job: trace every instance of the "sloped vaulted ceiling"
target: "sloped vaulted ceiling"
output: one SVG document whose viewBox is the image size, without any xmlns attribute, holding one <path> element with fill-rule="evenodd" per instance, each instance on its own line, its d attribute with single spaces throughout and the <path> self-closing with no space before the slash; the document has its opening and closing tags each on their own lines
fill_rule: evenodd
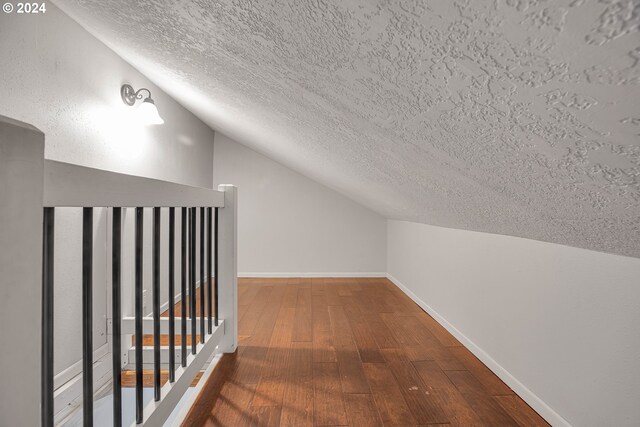
<svg viewBox="0 0 640 427">
<path fill-rule="evenodd" d="M 55 0 L 63 10 L 215 128 L 374 209 L 386 217 L 457 228 L 512 235 L 632 256 L 640 258 L 640 0 L 504 0 L 376 1 L 306 0 L 250 1 Z"/>
</svg>

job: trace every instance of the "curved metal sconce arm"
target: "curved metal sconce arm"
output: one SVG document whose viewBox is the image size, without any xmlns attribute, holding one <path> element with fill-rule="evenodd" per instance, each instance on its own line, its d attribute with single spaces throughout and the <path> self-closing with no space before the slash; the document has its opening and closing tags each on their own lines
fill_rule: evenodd
<svg viewBox="0 0 640 427">
<path fill-rule="evenodd" d="M 124 103 L 132 107 L 135 104 L 136 100 L 143 99 L 141 92 L 146 90 L 148 94 L 147 98 L 151 99 L 151 94 L 150 90 L 146 88 L 142 88 L 137 91 L 134 90 L 132 86 L 128 84 L 124 84 L 121 88 L 121 96 Z"/>
</svg>

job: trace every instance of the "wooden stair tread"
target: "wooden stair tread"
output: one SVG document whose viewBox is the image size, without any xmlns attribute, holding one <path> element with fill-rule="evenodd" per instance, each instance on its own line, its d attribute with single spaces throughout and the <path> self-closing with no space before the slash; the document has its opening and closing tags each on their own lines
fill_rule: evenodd
<svg viewBox="0 0 640 427">
<path fill-rule="evenodd" d="M 154 346 L 153 338 L 154 338 L 152 334 L 144 334 L 143 337 L 143 346 Z M 160 345 L 163 347 L 169 347 L 169 334 L 160 334 Z M 175 346 L 178 347 L 182 344 L 182 336 L 177 334 L 175 336 Z M 191 335 L 187 334 L 187 344 L 190 345 L 191 343 Z M 135 334 L 132 338 L 131 344 L 135 346 Z M 196 335 L 197 343 L 200 339 L 200 335 Z"/>
<path fill-rule="evenodd" d="M 121 375 L 122 387 L 125 388 L 135 388 L 136 384 L 136 374 L 135 370 L 123 370 Z M 143 372 L 143 387 L 153 387 L 154 371 L 146 369 Z M 169 372 L 165 369 L 160 370 L 161 386 L 163 386 L 167 383 Z M 199 381 L 202 376 L 202 372 L 198 372 L 194 378 L 190 386 L 195 387 Z"/>
</svg>

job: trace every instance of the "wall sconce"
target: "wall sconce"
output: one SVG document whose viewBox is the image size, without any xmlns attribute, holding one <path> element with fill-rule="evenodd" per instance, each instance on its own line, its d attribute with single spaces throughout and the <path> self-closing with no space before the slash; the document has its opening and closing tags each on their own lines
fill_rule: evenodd
<svg viewBox="0 0 640 427">
<path fill-rule="evenodd" d="M 132 86 L 128 84 L 124 84 L 121 88 L 121 97 L 124 103 L 129 106 L 134 106 L 137 100 L 143 99 L 143 95 L 139 92 L 145 91 L 148 92 L 148 97 L 146 97 L 137 109 L 142 121 L 146 124 L 163 124 L 164 120 L 160 116 L 153 100 L 151 97 L 150 89 L 142 88 L 137 91 L 134 90 Z"/>
</svg>

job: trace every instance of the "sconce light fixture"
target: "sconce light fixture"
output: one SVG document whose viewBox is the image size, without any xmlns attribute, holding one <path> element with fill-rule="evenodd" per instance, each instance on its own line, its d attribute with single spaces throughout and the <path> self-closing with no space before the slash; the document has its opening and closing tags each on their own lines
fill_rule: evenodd
<svg viewBox="0 0 640 427">
<path fill-rule="evenodd" d="M 153 100 L 151 97 L 150 89 L 142 88 L 137 91 L 134 90 L 132 86 L 128 84 L 124 84 L 121 88 L 121 97 L 124 103 L 129 106 L 134 106 L 137 100 L 143 99 L 142 103 L 137 107 L 138 112 L 137 112 L 145 124 L 163 124 L 164 120 L 160 116 Z M 149 97 L 143 98 L 142 91 L 146 91 Z"/>
</svg>

